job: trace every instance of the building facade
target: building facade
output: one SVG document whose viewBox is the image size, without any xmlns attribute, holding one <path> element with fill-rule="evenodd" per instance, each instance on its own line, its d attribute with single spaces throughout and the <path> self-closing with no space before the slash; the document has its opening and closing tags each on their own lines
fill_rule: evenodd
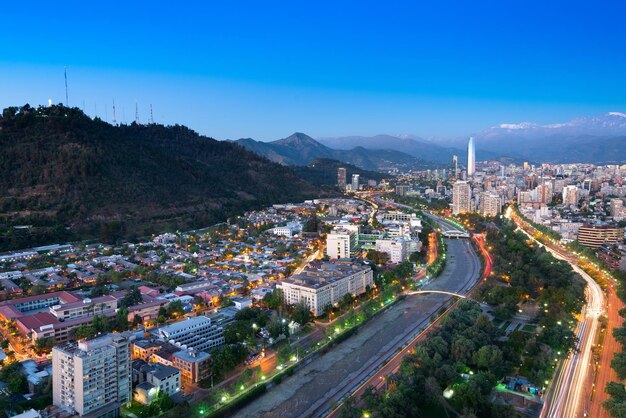
<svg viewBox="0 0 626 418">
<path fill-rule="evenodd" d="M 467 176 L 472 176 L 474 175 L 476 170 L 475 163 L 475 151 L 474 138 L 470 137 L 468 141 L 467 152 Z"/>
<path fill-rule="evenodd" d="M 159 338 L 172 344 L 182 349 L 192 349 L 196 351 L 208 351 L 225 343 L 223 328 L 212 323 L 211 319 L 205 316 L 199 316 L 197 317 L 189 317 L 185 320 L 169 325 L 158 328 L 151 332 Z"/>
<path fill-rule="evenodd" d="M 293 276 L 277 284 L 277 288 L 282 289 L 286 304 L 294 304 L 304 301 L 314 316 L 321 316 L 325 311 L 326 307 L 340 301 L 345 294 L 359 295 L 366 292 L 366 286 L 373 286 L 373 273 L 370 267 L 352 263 L 338 262 L 313 262 L 302 273 Z"/>
<path fill-rule="evenodd" d="M 623 241 L 624 237 L 624 229 L 622 228 L 612 227 L 603 225 L 599 226 L 593 225 L 582 225 L 578 231 L 578 240 L 581 245 L 593 248 L 597 248 L 606 243 L 617 243 Z"/>
<path fill-rule="evenodd" d="M 453 184 L 452 195 L 452 210 L 453 214 L 459 214 L 471 211 L 471 189 L 469 184 L 465 181 L 458 181 Z"/>
<path fill-rule="evenodd" d="M 53 404 L 66 410 L 75 411 L 80 417 L 118 417 L 121 405 L 131 401 L 131 376 L 129 339 L 120 335 L 110 334 L 90 340 L 84 340 L 77 343 L 66 343 L 53 348 L 52 353 L 53 381 Z"/>
</svg>

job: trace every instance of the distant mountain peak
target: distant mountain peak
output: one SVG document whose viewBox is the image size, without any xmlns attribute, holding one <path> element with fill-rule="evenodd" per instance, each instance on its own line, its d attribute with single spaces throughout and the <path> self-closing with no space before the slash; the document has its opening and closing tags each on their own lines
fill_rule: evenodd
<svg viewBox="0 0 626 418">
<path fill-rule="evenodd" d="M 271 142 L 278 145 L 291 146 L 312 146 L 318 148 L 322 147 L 326 149 L 326 147 L 311 137 L 303 133 L 299 132 L 296 132 L 291 135 L 285 138 L 274 141 Z"/>
</svg>

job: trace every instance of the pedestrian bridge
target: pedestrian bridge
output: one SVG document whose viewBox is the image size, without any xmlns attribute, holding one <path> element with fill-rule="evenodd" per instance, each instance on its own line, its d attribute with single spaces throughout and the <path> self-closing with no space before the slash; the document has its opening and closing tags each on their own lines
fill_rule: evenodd
<svg viewBox="0 0 626 418">
<path fill-rule="evenodd" d="M 463 299 L 468 299 L 467 296 L 452 292 L 440 290 L 420 290 L 416 291 L 408 292 L 407 295 L 424 294 L 429 294 L 433 293 L 438 294 L 443 294 L 456 297 Z"/>
<path fill-rule="evenodd" d="M 470 237 L 469 232 L 465 231 L 453 230 L 449 230 L 443 232 L 444 237 L 449 238 L 468 238 Z"/>
</svg>

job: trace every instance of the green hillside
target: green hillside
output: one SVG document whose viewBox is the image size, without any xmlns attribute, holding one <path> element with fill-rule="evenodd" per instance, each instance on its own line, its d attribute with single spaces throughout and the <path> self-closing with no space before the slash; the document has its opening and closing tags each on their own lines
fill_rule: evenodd
<svg viewBox="0 0 626 418">
<path fill-rule="evenodd" d="M 299 178 L 288 168 L 272 162 L 235 144 L 204 137 L 183 126 L 137 125 L 113 126 L 98 119 L 92 120 L 79 110 L 56 106 L 35 109 L 27 105 L 21 108 L 6 108 L 0 121 L 0 250 L 21 248 L 33 245 L 79 238 L 95 238 L 109 242 L 121 238 L 137 237 L 168 230 L 202 227 L 223 220 L 230 215 L 271 203 L 297 200 L 318 195 L 318 188 Z"/>
</svg>

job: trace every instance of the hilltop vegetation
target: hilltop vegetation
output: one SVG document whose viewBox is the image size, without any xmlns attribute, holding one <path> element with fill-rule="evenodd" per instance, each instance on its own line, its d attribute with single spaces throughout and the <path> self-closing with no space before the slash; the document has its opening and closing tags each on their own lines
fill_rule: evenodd
<svg viewBox="0 0 626 418">
<path fill-rule="evenodd" d="M 40 244 L 79 238 L 93 238 L 108 242 L 170 230 L 203 227 L 226 219 L 229 215 L 270 203 L 308 198 L 319 194 L 318 188 L 299 178 L 288 168 L 272 162 L 232 143 L 218 141 L 200 135 L 184 126 L 142 125 L 137 124 L 113 126 L 97 118 L 92 120 L 78 109 L 59 106 L 35 108 L 26 105 L 4 109 L 0 121 L 0 250 L 15 249 Z"/>
</svg>

